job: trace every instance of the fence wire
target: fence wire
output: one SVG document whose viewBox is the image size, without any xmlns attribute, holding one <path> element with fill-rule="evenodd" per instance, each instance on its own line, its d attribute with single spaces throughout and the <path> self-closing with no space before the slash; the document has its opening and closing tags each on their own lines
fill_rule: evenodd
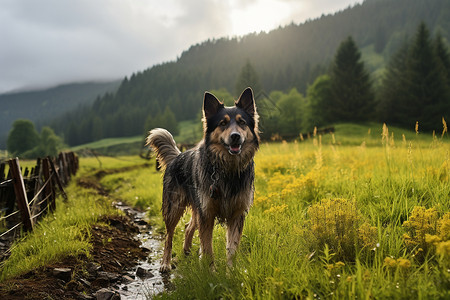
<svg viewBox="0 0 450 300">
<path fill-rule="evenodd" d="M 17 210 L 12 213 L 6 216 L 0 217 L 0 221 L 4 220 L 20 212 L 18 211 L 20 210 Z"/>
<path fill-rule="evenodd" d="M 0 233 L 0 238 L 1 238 L 7 234 L 12 231 L 19 226 L 22 225 L 22 222 L 19 222 L 19 223 L 15 225 L 6 231 L 1 234 Z"/>
<path fill-rule="evenodd" d="M 41 193 L 53 177 L 55 173 L 53 172 L 47 180 L 40 189 L 34 196 L 32 200 L 29 203 L 29 205 L 32 205 L 35 200 L 39 197 Z"/>
</svg>

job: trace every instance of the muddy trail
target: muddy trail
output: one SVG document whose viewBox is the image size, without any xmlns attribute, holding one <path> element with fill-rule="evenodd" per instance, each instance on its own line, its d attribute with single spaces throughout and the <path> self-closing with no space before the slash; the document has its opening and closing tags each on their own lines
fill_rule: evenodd
<svg viewBox="0 0 450 300">
<path fill-rule="evenodd" d="M 91 229 L 91 241 L 93 248 L 89 258 L 84 255 L 67 257 L 61 261 L 32 271 L 19 277 L 0 283 L 0 297 L 6 299 L 146 299 L 167 289 L 171 289 L 170 278 L 162 276 L 158 270 L 160 265 L 159 260 L 161 252 L 161 235 L 154 232 L 150 224 L 145 221 L 145 213 L 132 208 L 117 200 L 110 197 L 108 193 L 100 184 L 100 179 L 109 174 L 126 171 L 126 169 L 99 171 L 92 176 L 77 179 L 77 185 L 84 188 L 93 189 L 100 195 L 108 197 L 113 205 L 125 213 L 120 216 L 104 216 L 97 225 L 93 225 Z"/>
</svg>

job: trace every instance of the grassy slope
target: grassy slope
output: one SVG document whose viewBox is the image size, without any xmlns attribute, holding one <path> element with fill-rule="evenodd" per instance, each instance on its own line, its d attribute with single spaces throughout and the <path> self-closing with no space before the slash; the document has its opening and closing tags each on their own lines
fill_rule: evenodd
<svg viewBox="0 0 450 300">
<path fill-rule="evenodd" d="M 132 137 L 110 138 L 72 147 L 71 150 L 81 152 L 86 149 L 93 150 L 104 155 L 130 155 L 139 154 L 142 145 L 144 141 L 144 136 L 136 136 Z M 195 120 L 189 120 L 187 121 L 183 121 L 179 123 L 180 130 L 180 134 L 174 137 L 177 143 L 186 143 L 190 144 L 198 142 L 201 138 L 202 134 L 202 128 L 199 122 Z"/>
<path fill-rule="evenodd" d="M 336 131 L 335 137 L 341 145 L 360 145 L 364 140 L 367 146 L 377 146 L 381 145 L 382 124 L 376 123 L 358 124 L 345 123 L 334 125 Z M 72 151 L 80 151 L 84 149 L 90 149 L 99 151 L 103 154 L 108 154 L 108 149 L 115 147 L 124 149 L 123 153 L 127 150 L 135 152 L 130 154 L 134 154 L 139 153 L 143 140 L 144 136 L 133 136 L 135 137 L 111 138 L 105 139 L 77 146 L 71 148 Z M 202 128 L 199 120 L 189 120 L 180 122 L 180 134 L 173 137 L 177 143 L 196 143 L 201 139 L 202 133 Z M 396 127 L 389 127 L 390 134 L 394 133 L 394 137 L 398 142 L 402 142 L 402 134 L 406 139 L 411 140 L 431 141 L 432 137 L 429 135 L 416 134 L 415 132 Z M 322 140 L 331 142 L 331 135 L 325 135 Z M 116 155 L 117 151 L 111 153 Z M 134 150 L 129 148 L 134 146 Z"/>
</svg>

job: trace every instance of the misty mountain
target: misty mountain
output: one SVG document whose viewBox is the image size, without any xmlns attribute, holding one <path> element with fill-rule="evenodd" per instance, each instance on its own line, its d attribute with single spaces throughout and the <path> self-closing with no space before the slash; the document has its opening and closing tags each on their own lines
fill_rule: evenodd
<svg viewBox="0 0 450 300">
<path fill-rule="evenodd" d="M 120 80 L 110 82 L 95 82 L 67 84 L 42 90 L 35 90 L 2 94 L 0 96 L 0 149 L 6 148 L 6 138 L 13 122 L 17 119 L 28 119 L 34 122 L 38 127 L 52 119 L 68 111 L 73 110 L 82 105 L 88 105 L 93 103 L 97 97 L 101 96 L 108 92 L 115 92 L 120 84 Z"/>
</svg>

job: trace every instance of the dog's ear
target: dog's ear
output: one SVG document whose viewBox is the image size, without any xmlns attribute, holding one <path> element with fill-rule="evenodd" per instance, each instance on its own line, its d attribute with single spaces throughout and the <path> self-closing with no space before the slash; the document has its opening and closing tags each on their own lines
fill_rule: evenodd
<svg viewBox="0 0 450 300">
<path fill-rule="evenodd" d="M 208 119 L 215 115 L 221 107 L 224 107 L 223 103 L 222 103 L 212 94 L 208 92 L 205 92 L 203 106 L 203 114 L 206 119 Z"/>
<path fill-rule="evenodd" d="M 244 90 L 239 98 L 235 103 L 236 107 L 238 107 L 242 109 L 248 113 L 249 115 L 254 116 L 256 111 L 254 98 L 252 89 L 249 87 Z"/>
</svg>

